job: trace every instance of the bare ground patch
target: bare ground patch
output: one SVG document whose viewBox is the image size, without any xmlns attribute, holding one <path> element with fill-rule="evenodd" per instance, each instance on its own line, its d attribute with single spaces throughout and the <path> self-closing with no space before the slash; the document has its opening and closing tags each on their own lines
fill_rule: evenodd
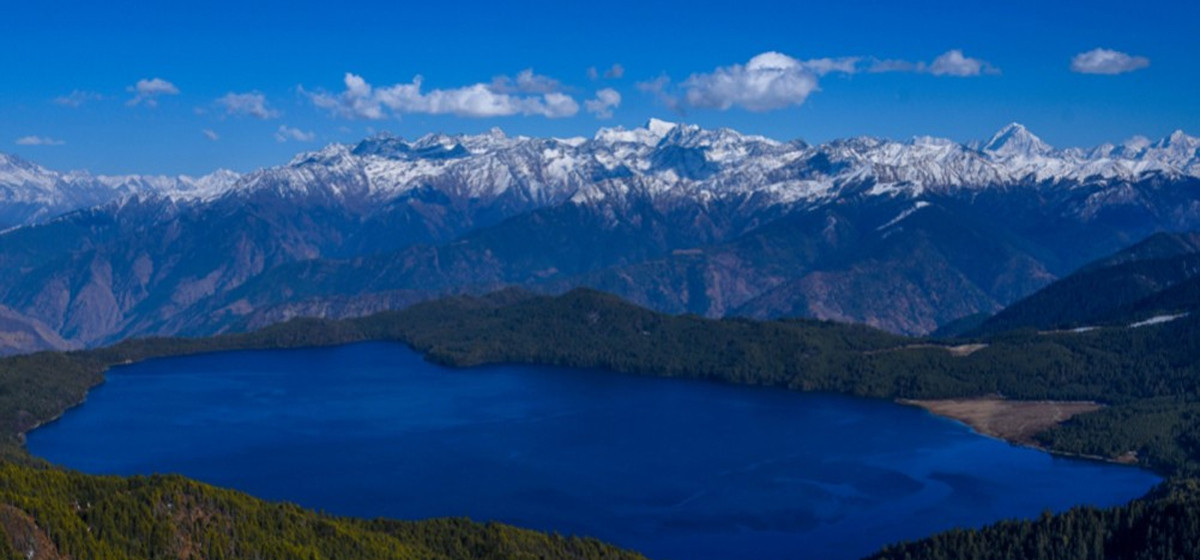
<svg viewBox="0 0 1200 560">
<path fill-rule="evenodd" d="M 902 403 L 921 407 L 934 414 L 958 420 L 970 426 L 980 433 L 1024 445 L 1035 445 L 1033 437 L 1038 433 L 1064 422 L 1074 416 L 1098 410 L 1104 406 L 1090 401 L 1012 401 L 997 397 L 932 400 L 903 400 Z"/>
</svg>

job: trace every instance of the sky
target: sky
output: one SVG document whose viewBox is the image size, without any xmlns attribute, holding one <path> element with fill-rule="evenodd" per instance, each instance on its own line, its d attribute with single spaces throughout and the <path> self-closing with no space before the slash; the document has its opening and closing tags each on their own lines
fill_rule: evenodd
<svg viewBox="0 0 1200 560">
<path fill-rule="evenodd" d="M 925 134 L 965 141 L 986 137 L 1009 122 L 1020 122 L 1055 147 L 1090 146 L 1139 134 L 1158 139 L 1177 129 L 1200 135 L 1200 2 L 932 2 L 664 2 L 612 0 L 602 3 L 547 1 L 473 2 L 249 2 L 76 2 L 6 2 L 0 28 L 0 149 L 57 169 L 86 169 L 96 173 L 203 174 L 222 167 L 242 172 L 286 162 L 296 153 L 385 131 L 413 139 L 430 132 L 479 133 L 498 126 L 511 135 L 590 136 L 600 127 L 638 127 L 652 117 L 812 143 L 862 134 L 902 139 Z"/>
</svg>

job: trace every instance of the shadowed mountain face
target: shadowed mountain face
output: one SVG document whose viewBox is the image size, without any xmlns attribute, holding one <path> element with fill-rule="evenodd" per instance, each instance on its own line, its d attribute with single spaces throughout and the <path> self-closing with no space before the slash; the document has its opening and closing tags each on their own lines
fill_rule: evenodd
<svg viewBox="0 0 1200 560">
<path fill-rule="evenodd" d="M 1088 264 L 1076 272 L 1019 301 L 984 322 L 970 333 L 976 335 L 994 334 L 1020 328 L 1034 328 L 1042 330 L 1077 328 L 1111 324 L 1134 324 L 1155 317 L 1165 318 L 1200 310 L 1200 233 L 1160 233 L 1130 247 Z"/>
<path fill-rule="evenodd" d="M 430 136 L 411 142 L 386 135 L 298 156 L 287 165 L 246 174 L 136 182 L 137 190 L 101 193 L 98 204 L 55 217 L 49 205 L 0 236 L 0 304 L 8 308 L 5 351 L 101 344 L 133 335 L 204 334 L 259 326 L 298 315 L 343 317 L 396 308 L 448 293 L 483 292 L 511 284 L 553 293 L 588 285 L 661 310 L 704 315 L 807 316 L 865 323 L 906 334 L 924 334 L 960 317 L 998 310 L 1085 264 L 1155 232 L 1200 229 L 1200 165 L 1195 155 L 1171 149 L 1186 137 L 1133 149 L 1053 150 L 1023 128 L 1007 127 L 979 149 L 933 138 L 901 142 L 859 137 L 815 146 L 655 121 L 643 129 L 604 129 L 591 139 L 508 138 L 498 131 L 478 136 Z M 20 185 L 6 175 L 13 200 L 53 200 L 54 185 L 71 177 L 22 163 Z"/>
</svg>

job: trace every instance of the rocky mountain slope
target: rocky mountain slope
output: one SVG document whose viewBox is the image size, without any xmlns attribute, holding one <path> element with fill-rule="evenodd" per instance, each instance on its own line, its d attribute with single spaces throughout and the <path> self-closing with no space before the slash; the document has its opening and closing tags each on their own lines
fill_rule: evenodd
<svg viewBox="0 0 1200 560">
<path fill-rule="evenodd" d="M 445 293 L 480 292 L 511 284 L 554 293 L 579 285 L 608 290 L 657 309 L 706 315 L 807 316 L 862 322 L 904 333 L 924 333 L 961 316 L 997 310 L 1084 264 L 1154 232 L 1200 229 L 1200 140 L 1178 132 L 1155 143 L 1140 139 L 1088 149 L 1053 149 L 1020 125 L 1011 124 L 982 142 L 966 144 L 931 138 L 897 141 L 862 137 L 810 145 L 653 120 L 640 129 L 602 129 L 592 138 L 512 138 L 497 130 L 477 136 L 428 135 L 412 142 L 386 134 L 297 156 L 289 163 L 239 176 L 221 172 L 204 178 L 109 178 L 55 173 L 8 156 L 0 170 L 0 216 L 22 225 L 0 235 L 0 305 L 59 336 L 39 344 L 81 346 L 146 334 L 201 334 L 252 327 L 299 315 L 346 316 L 403 306 Z"/>
</svg>

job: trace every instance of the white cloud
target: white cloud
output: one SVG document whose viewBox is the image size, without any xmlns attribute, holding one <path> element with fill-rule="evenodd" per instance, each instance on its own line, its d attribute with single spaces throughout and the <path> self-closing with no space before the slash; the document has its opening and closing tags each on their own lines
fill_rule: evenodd
<svg viewBox="0 0 1200 560">
<path fill-rule="evenodd" d="M 798 61 L 801 67 L 819 76 L 823 76 L 832 73 L 856 74 L 859 70 L 860 57 L 841 57 L 839 58 L 827 58 L 813 59 L 805 61 Z"/>
<path fill-rule="evenodd" d="M 779 109 L 789 106 L 802 104 L 810 94 L 818 89 L 817 73 L 798 60 L 777 52 L 766 52 L 754 57 L 745 65 L 735 65 L 718 68 L 711 73 L 703 74 L 694 74 L 682 83 L 686 105 L 694 107 L 726 110 L 735 106 L 758 112 Z"/>
<path fill-rule="evenodd" d="M 1114 75 L 1130 72 L 1148 67 L 1150 63 L 1148 58 L 1140 56 L 1132 56 L 1126 53 L 1108 49 L 1097 48 L 1074 56 L 1071 63 L 1071 70 L 1078 73 Z"/>
<path fill-rule="evenodd" d="M 73 108 L 77 108 L 90 101 L 95 101 L 104 98 L 100 94 L 93 92 L 78 90 L 74 90 L 71 94 L 57 97 L 52 101 L 56 104 Z"/>
<path fill-rule="evenodd" d="M 231 92 L 217 99 L 216 103 L 224 107 L 226 116 L 239 115 L 247 115 L 266 120 L 279 117 L 281 113 L 269 107 L 264 94 L 256 92 L 236 93 Z"/>
<path fill-rule="evenodd" d="M 221 138 L 216 132 L 210 129 L 203 129 L 202 134 L 211 141 L 217 141 Z"/>
<path fill-rule="evenodd" d="M 493 79 L 491 86 L 492 90 L 499 93 L 549 93 L 558 91 L 562 88 L 559 81 L 547 76 L 535 74 L 531 68 L 519 72 L 515 80 L 506 76 L 499 76 Z"/>
<path fill-rule="evenodd" d="M 916 72 L 925 67 L 924 63 L 915 63 L 910 61 L 893 59 L 872 59 L 866 70 L 867 72 L 874 73 L 903 72 Z"/>
<path fill-rule="evenodd" d="M 316 133 L 311 131 L 306 132 L 297 128 L 289 127 L 281 124 L 274 136 L 278 142 L 286 142 L 290 140 L 304 142 L 310 142 L 316 139 Z"/>
<path fill-rule="evenodd" d="M 62 140 L 41 136 L 32 135 L 19 138 L 14 142 L 18 145 L 25 146 L 57 146 L 64 145 L 66 142 Z"/>
<path fill-rule="evenodd" d="M 984 74 L 998 74 L 999 70 L 994 66 L 983 60 L 966 56 L 961 49 L 953 49 L 938 56 L 931 63 L 892 59 L 870 59 L 865 71 L 872 73 L 902 72 L 923 73 L 936 76 L 969 77 L 978 76 Z"/>
<path fill-rule="evenodd" d="M 770 111 L 803 104 L 811 94 L 819 90 L 819 79 L 830 74 L 852 75 L 862 72 L 909 72 L 962 77 L 999 73 L 998 69 L 986 61 L 965 56 L 961 50 L 955 49 L 943 53 L 930 63 L 860 57 L 843 57 L 802 60 L 774 51 L 761 53 L 742 65 L 719 67 L 709 73 L 693 74 L 676 87 L 672 87 L 670 79 L 665 76 L 635 84 L 639 90 L 652 94 L 667 107 L 680 112 L 687 107 L 725 110 L 735 107 L 757 112 Z M 595 75 L 594 69 L 589 69 L 589 75 Z"/>
<path fill-rule="evenodd" d="M 578 112 L 579 105 L 571 96 L 557 91 L 544 91 L 534 94 L 518 94 L 506 89 L 510 86 L 518 91 L 533 92 L 546 89 L 548 79 L 526 71 L 501 86 L 481 83 L 454 89 L 437 89 L 421 92 L 422 76 L 415 77 L 412 82 L 376 88 L 357 75 L 348 72 L 344 79 L 346 90 L 339 94 L 322 93 L 307 93 L 315 106 L 329 110 L 337 116 L 376 120 L 385 118 L 389 112 L 396 115 L 407 114 L 455 115 L 465 117 L 492 117 L 518 115 L 541 116 L 552 118 L 572 116 Z"/>
<path fill-rule="evenodd" d="M 613 116 L 613 109 L 619 107 L 622 99 L 620 93 L 611 88 L 605 88 L 596 92 L 594 99 L 586 100 L 584 104 L 586 111 L 593 114 L 599 119 L 607 119 Z"/>
<path fill-rule="evenodd" d="M 143 103 L 150 107 L 157 107 L 157 97 L 164 95 L 178 95 L 180 92 L 178 88 L 170 82 L 157 77 L 152 79 L 141 79 L 134 85 L 127 88 L 128 91 L 136 95 L 126 103 L 130 106 L 136 106 Z"/>
<path fill-rule="evenodd" d="M 966 57 L 961 50 L 955 49 L 938 56 L 928 67 L 928 73 L 937 76 L 951 76 L 962 77 L 977 76 L 984 72 L 992 73 L 996 70 L 988 63 L 978 59 Z"/>
</svg>

